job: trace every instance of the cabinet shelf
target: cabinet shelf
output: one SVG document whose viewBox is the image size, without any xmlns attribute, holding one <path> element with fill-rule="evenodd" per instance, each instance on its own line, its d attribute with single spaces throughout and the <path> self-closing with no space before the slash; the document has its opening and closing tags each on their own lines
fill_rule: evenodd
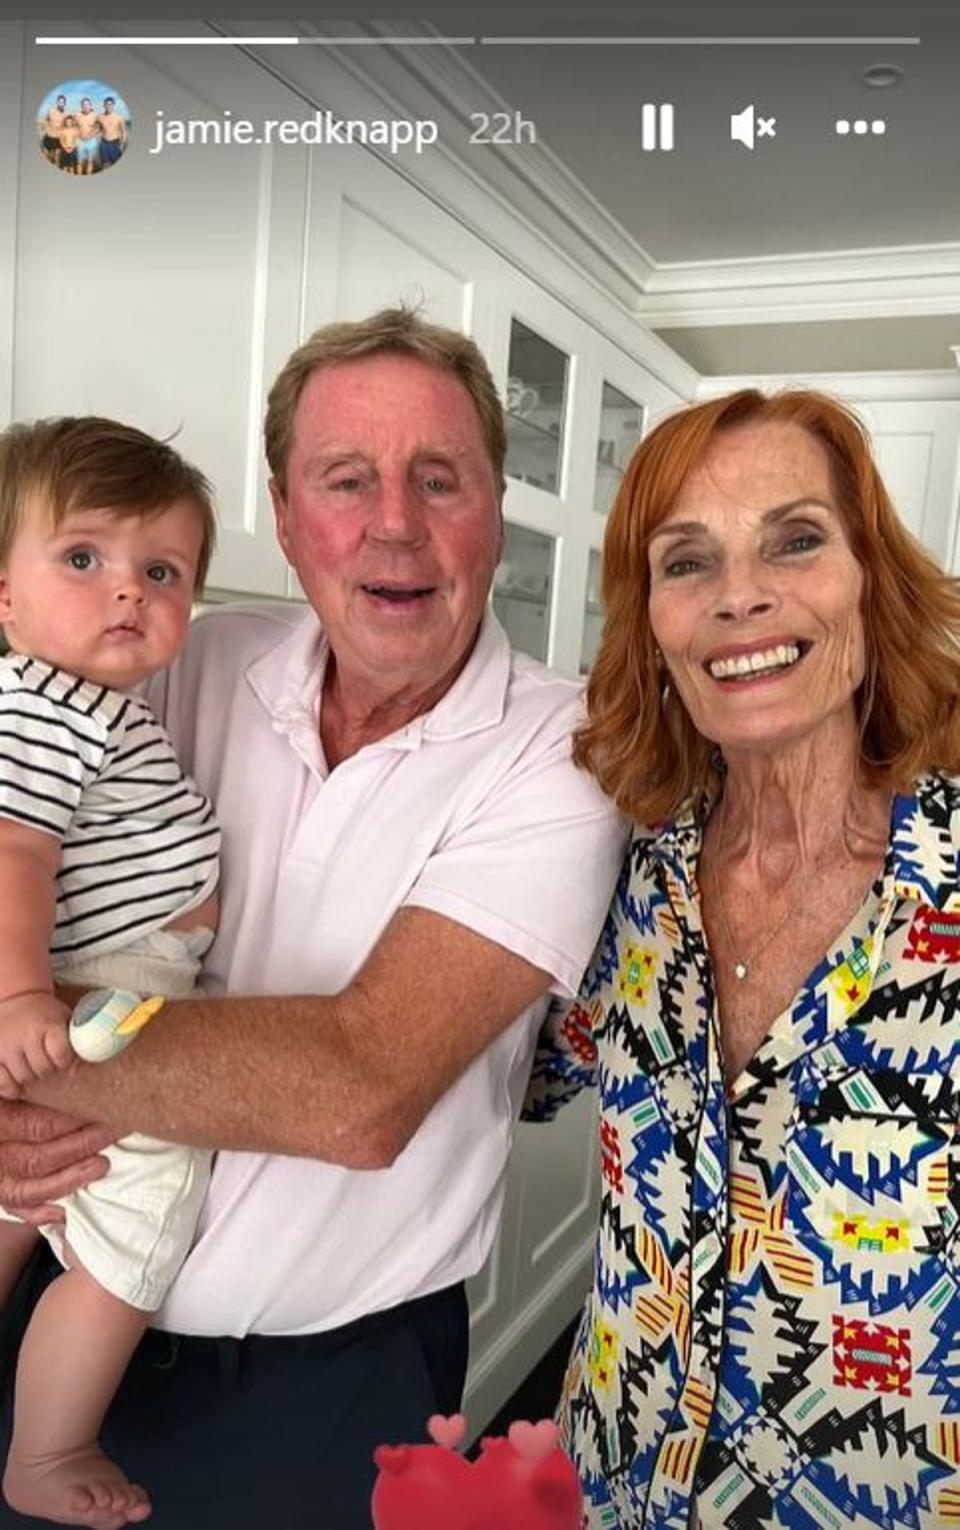
<svg viewBox="0 0 960 1530">
<path fill-rule="evenodd" d="M 506 471 L 509 477 L 555 494 L 557 489 L 560 447 L 559 428 L 557 434 L 529 417 L 507 411 L 508 449 Z"/>
<path fill-rule="evenodd" d="M 548 596 L 544 594 L 536 594 L 521 588 L 501 587 L 495 587 L 493 592 L 494 600 L 507 600 L 523 604 L 535 605 L 546 611 L 548 604 Z"/>
<path fill-rule="evenodd" d="M 515 434 L 524 439 L 524 443 L 539 444 L 550 447 L 555 451 L 559 445 L 559 421 L 557 421 L 558 428 L 555 432 L 547 426 L 540 424 L 530 416 L 518 414 L 512 411 L 506 411 L 508 434 Z"/>
</svg>

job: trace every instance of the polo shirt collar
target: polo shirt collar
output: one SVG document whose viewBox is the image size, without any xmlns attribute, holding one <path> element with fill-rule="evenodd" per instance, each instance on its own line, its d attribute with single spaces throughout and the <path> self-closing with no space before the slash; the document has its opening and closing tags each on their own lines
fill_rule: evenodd
<svg viewBox="0 0 960 1530">
<path fill-rule="evenodd" d="M 491 608 L 487 607 L 473 651 L 453 685 L 433 708 L 370 747 L 417 749 L 423 741 L 440 741 L 464 737 L 497 725 L 504 716 L 513 660 L 507 637 Z M 323 680 L 330 653 L 329 642 L 315 613 L 310 608 L 289 634 L 266 653 L 250 663 L 245 678 L 276 725 L 285 732 L 306 724 L 317 732 Z"/>
</svg>

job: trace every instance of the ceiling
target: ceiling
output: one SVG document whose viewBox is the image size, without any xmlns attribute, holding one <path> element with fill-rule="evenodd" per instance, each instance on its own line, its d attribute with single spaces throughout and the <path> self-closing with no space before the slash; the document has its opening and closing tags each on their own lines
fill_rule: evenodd
<svg viewBox="0 0 960 1530">
<path fill-rule="evenodd" d="M 589 20 L 539 19 L 534 8 L 483 16 L 484 35 L 610 37 L 620 41 L 576 46 L 505 44 L 473 46 L 462 54 L 511 107 L 535 122 L 538 137 L 617 220 L 656 268 L 657 281 L 690 279 L 685 263 L 720 262 L 956 244 L 960 271 L 960 9 L 959 0 L 914 0 L 914 4 L 808 0 L 803 4 L 705 3 L 683 0 L 672 5 L 640 4 L 619 15 L 603 9 Z M 664 337 L 701 371 L 731 373 L 768 369 L 773 354 L 784 371 L 950 368 L 954 363 L 947 346 L 960 342 L 960 302 L 946 301 L 957 313 L 820 323 L 668 327 Z M 920 38 L 919 45 L 888 42 L 691 45 L 627 44 L 622 37 L 703 37 Z M 641 102 L 674 103 L 674 152 L 644 152 L 640 145 Z M 753 151 L 730 138 L 730 116 L 753 104 L 757 119 L 774 117 L 775 136 L 756 137 Z M 864 83 L 865 70 L 888 65 L 902 72 L 898 83 L 882 90 Z M 837 136 L 835 122 L 884 120 L 885 133 Z"/>
<path fill-rule="evenodd" d="M 719 29 L 717 5 L 636 6 L 632 35 L 739 35 L 920 36 L 920 45 L 744 46 L 491 46 L 470 50 L 470 60 L 513 105 L 535 120 L 543 140 L 559 155 L 656 262 L 692 261 L 960 240 L 960 5 L 956 1 L 828 6 L 822 31 L 812 6 L 724 5 Z M 675 102 L 676 146 L 672 154 L 640 150 L 640 103 Z M 762 116 L 776 116 L 776 138 L 759 139 L 752 152 L 729 138 L 730 115 L 752 103 Z M 886 119 L 886 135 L 837 138 L 833 124 L 839 118 Z M 903 81 L 891 89 L 870 89 L 861 78 L 867 67 L 892 64 L 903 70 Z M 603 35 L 603 12 L 593 21 L 564 24 L 564 35 Z M 506 37 L 519 30 L 515 23 L 499 32 Z"/>
<path fill-rule="evenodd" d="M 746 375 L 782 372 L 814 374 L 823 372 L 916 371 L 953 369 L 957 365 L 951 347 L 960 347 L 960 315 L 922 315 L 908 317 L 785 324 L 775 323 L 657 329 L 662 338 L 702 375 Z"/>
</svg>

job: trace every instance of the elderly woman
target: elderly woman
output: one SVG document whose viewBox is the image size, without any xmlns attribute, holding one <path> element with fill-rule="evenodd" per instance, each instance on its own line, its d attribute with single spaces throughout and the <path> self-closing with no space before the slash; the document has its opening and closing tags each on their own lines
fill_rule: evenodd
<svg viewBox="0 0 960 1530">
<path fill-rule="evenodd" d="M 960 1524 L 960 1271 L 956 1167 L 960 1060 L 960 781 L 960 592 L 898 522 L 856 419 L 818 393 L 742 391 L 690 409 L 662 423 L 637 450 L 611 518 L 605 548 L 606 625 L 577 754 L 638 828 L 582 997 L 541 1052 L 534 1082 L 543 1109 L 598 1073 L 601 1097 L 602 1202 L 595 1280 L 571 1358 L 561 1413 L 584 1484 L 589 1528 L 929 1526 Z"/>
</svg>

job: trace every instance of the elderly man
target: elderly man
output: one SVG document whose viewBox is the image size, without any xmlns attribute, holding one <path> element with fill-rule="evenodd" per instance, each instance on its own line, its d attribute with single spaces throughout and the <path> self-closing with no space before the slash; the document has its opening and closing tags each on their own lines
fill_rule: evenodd
<svg viewBox="0 0 960 1530">
<path fill-rule="evenodd" d="M 458 1408 L 466 1363 L 464 1279 L 480 1269 L 495 1234 L 510 1143 L 538 1029 L 551 993 L 572 995 L 594 944 L 617 873 L 625 836 L 616 814 L 570 759 L 570 733 L 580 714 L 578 686 L 511 652 L 487 600 L 502 541 L 504 425 L 492 379 L 476 347 L 461 335 L 394 311 L 317 332 L 288 362 L 270 394 L 265 436 L 279 540 L 307 595 L 310 610 L 278 605 L 214 613 L 199 619 L 185 657 L 154 695 L 185 765 L 213 798 L 224 833 L 222 925 L 207 968 L 210 1001 L 173 1003 L 120 1060 L 43 1082 L 34 1097 L 84 1120 L 221 1149 L 196 1244 L 128 1374 L 103 1431 L 104 1448 L 152 1494 L 156 1530 L 368 1530 L 375 1444 L 422 1435 L 427 1415 Z M 0 1202 L 36 1206 L 87 1179 L 103 1136 L 24 1106 L 3 1107 L 4 1135 L 50 1138 L 43 1151 L 7 1144 L 0 1159 Z"/>
</svg>

